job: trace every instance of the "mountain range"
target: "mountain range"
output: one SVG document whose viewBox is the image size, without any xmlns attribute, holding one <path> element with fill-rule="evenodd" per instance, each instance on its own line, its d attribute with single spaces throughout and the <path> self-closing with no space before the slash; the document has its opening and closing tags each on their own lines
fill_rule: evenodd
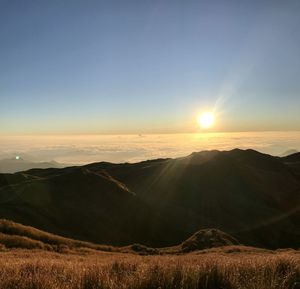
<svg viewBox="0 0 300 289">
<path fill-rule="evenodd" d="M 244 245 L 261 247 L 273 249 L 287 247 L 300 248 L 300 152 L 284 157 L 276 157 L 251 150 L 234 149 L 230 151 L 206 151 L 193 153 L 185 157 L 173 159 L 159 159 L 133 163 L 116 164 L 104 162 L 94 163 L 83 166 L 63 168 L 33 169 L 12 174 L 0 174 L 0 217 L 31 226 L 66 237 L 95 243 L 122 246 L 139 243 L 152 247 L 172 246 L 178 244 L 200 230 L 212 228 L 225 232 Z"/>
<path fill-rule="evenodd" d="M 17 156 L 13 158 L 0 159 L 0 173 L 13 173 L 28 170 L 34 168 L 61 168 L 66 166 L 55 161 L 45 162 L 35 162 L 27 160 L 24 159 L 18 156 Z"/>
</svg>

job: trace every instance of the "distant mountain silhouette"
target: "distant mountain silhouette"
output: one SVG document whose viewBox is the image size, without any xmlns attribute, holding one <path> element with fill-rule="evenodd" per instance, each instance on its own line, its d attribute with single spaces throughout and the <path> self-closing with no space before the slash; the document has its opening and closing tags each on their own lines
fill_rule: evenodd
<svg viewBox="0 0 300 289">
<path fill-rule="evenodd" d="M 290 155 L 286 156 L 282 159 L 284 159 L 284 161 L 292 163 L 299 163 L 300 161 L 300 152 L 296 152 L 298 153 L 294 153 Z"/>
<path fill-rule="evenodd" d="M 0 217 L 9 219 L 67 237 L 98 243 L 104 243 L 118 246 L 139 243 L 152 247 L 169 246 L 178 244 L 189 237 L 195 232 L 202 229 L 215 228 L 225 232 L 246 245 L 274 248 L 285 247 L 299 247 L 300 233 L 300 155 L 296 154 L 282 158 L 260 153 L 256 151 L 235 149 L 230 151 L 206 151 L 175 159 L 160 159 L 130 164 L 113 164 L 105 162 L 95 163 L 79 167 L 72 167 L 60 169 L 33 169 L 25 172 L 12 174 L 0 174 Z"/>
<path fill-rule="evenodd" d="M 299 152 L 299 151 L 295 149 L 292 149 L 288 150 L 281 154 L 281 157 L 285 157 Z"/>
<path fill-rule="evenodd" d="M 22 158 L 18 156 L 14 158 L 4 159 L 0 160 L 0 173 L 13 173 L 17 172 L 24 171 L 34 168 L 61 168 L 65 166 L 65 165 L 58 163 L 54 161 L 48 162 L 34 162 L 22 159 Z"/>
</svg>

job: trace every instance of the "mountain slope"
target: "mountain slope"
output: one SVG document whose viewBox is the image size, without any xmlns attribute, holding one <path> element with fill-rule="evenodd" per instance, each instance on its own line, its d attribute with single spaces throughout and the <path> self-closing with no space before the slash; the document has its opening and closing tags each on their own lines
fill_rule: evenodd
<svg viewBox="0 0 300 289">
<path fill-rule="evenodd" d="M 163 219 L 170 219 L 186 231 L 185 237 L 200 228 L 215 227 L 232 234 L 243 242 L 253 245 L 263 245 L 268 247 L 297 246 L 299 234 L 299 213 L 300 179 L 296 174 L 297 168 L 286 163 L 287 160 L 250 150 L 245 151 L 236 149 L 228 152 L 211 151 L 194 153 L 187 157 L 173 160 L 160 160 L 127 165 L 126 169 L 120 165 L 94 164 L 88 166 L 95 170 L 105 166 L 107 171 L 123 182 L 145 200 L 153 205 L 160 213 Z M 173 235 L 167 242 L 172 242 Z"/>
<path fill-rule="evenodd" d="M 299 205 L 300 201 L 300 166 L 297 158 L 275 157 L 250 150 L 245 151 L 236 149 L 231 151 L 206 151 L 192 154 L 186 157 L 175 159 L 161 159 L 131 164 L 112 164 L 104 162 L 62 169 L 35 169 L 12 175 L 0 175 L 0 216 L 27 224 L 68 237 L 100 243 L 107 243 L 117 245 L 126 245 L 132 243 L 141 243 L 152 247 L 176 245 L 199 229 L 216 228 L 230 234 L 244 244 L 271 248 L 286 247 L 299 247 L 300 231 Z"/>
<path fill-rule="evenodd" d="M 92 250 L 129 253 L 136 253 L 142 255 L 165 254 L 171 254 L 186 253 L 188 252 L 219 247 L 229 246 L 228 249 L 231 250 L 233 245 L 239 245 L 238 241 L 231 236 L 219 230 L 213 229 L 207 229 L 198 231 L 189 238 L 178 245 L 172 247 L 162 248 L 153 248 L 138 244 L 133 244 L 122 247 L 117 247 L 93 244 L 59 236 L 37 229 L 33 227 L 24 225 L 4 219 L 0 219 L 0 250 L 13 248 L 32 249 L 38 249 L 61 252 L 70 252 L 70 250 Z M 243 247 L 239 246 L 239 249 L 248 250 L 252 248 Z"/>
<path fill-rule="evenodd" d="M 66 249 L 85 248 L 97 250 L 113 250 L 117 248 L 103 246 L 90 243 L 86 242 L 79 241 L 63 237 L 39 230 L 33 227 L 27 226 L 4 219 L 0 219 L 0 244 L 4 245 L 7 248 L 14 248 L 37 249 L 41 249 L 61 251 L 61 250 Z"/>
<path fill-rule="evenodd" d="M 144 208 L 135 201 L 135 195 L 131 192 L 122 184 L 104 172 L 95 173 L 85 168 L 75 167 L 57 171 L 49 170 L 49 176 L 34 176 L 17 183 L 7 185 L 0 187 L 0 200 L 1 204 L 0 211 L 1 217 L 5 217 L 20 222 L 26 223 L 48 231 L 83 240 L 91 240 L 103 243 L 113 243 L 118 244 L 123 242 L 127 243 L 131 243 L 131 236 L 135 234 L 128 225 L 136 217 L 135 213 Z"/>
</svg>

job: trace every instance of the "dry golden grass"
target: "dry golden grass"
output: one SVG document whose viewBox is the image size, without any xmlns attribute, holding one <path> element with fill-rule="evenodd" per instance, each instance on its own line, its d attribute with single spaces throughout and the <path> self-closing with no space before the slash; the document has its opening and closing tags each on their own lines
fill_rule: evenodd
<svg viewBox="0 0 300 289">
<path fill-rule="evenodd" d="M 124 289 L 177 289 L 181 288 L 196 289 L 284 289 L 293 288 L 300 277 L 300 253 L 296 251 L 283 251 L 267 253 L 237 253 L 230 253 L 214 252 L 199 254 L 147 256 L 119 253 L 97 252 L 88 249 L 67 254 L 61 254 L 52 252 L 33 250 L 19 250 L 4 251 L 0 253 L 0 289 Z"/>
<path fill-rule="evenodd" d="M 87 242 L 80 241 L 68 238 L 63 237 L 40 230 L 30 226 L 26 226 L 9 220 L 4 219 L 0 219 L 0 245 L 4 246 L 7 248 L 39 249 L 60 252 L 70 250 L 83 247 L 86 248 L 103 251 L 118 251 L 119 248 L 107 245 L 99 245 Z"/>
</svg>

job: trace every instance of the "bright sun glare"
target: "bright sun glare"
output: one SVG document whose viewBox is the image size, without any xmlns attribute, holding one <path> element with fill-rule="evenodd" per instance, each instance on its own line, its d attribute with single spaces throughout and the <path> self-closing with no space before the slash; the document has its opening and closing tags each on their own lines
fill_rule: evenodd
<svg viewBox="0 0 300 289">
<path fill-rule="evenodd" d="M 212 127 L 214 123 L 214 114 L 211 112 L 204 112 L 199 115 L 197 120 L 200 127 L 204 129 L 207 129 Z"/>
</svg>

